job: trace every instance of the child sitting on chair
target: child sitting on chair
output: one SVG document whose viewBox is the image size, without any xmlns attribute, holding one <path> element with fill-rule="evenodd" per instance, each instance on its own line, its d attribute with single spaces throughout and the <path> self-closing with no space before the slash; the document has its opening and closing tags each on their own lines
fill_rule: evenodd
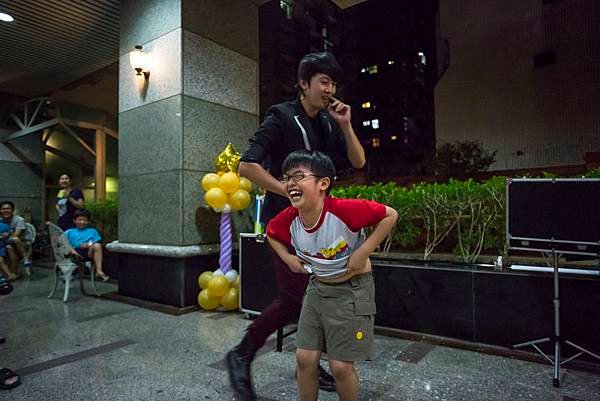
<svg viewBox="0 0 600 401">
<path fill-rule="evenodd" d="M 106 282 L 110 278 L 102 271 L 102 255 L 101 236 L 95 228 L 89 227 L 89 222 L 91 218 L 90 211 L 83 209 L 79 209 L 74 212 L 74 223 L 76 227 L 66 230 L 65 235 L 70 245 L 74 248 L 73 253 L 87 259 L 93 260 L 95 267 L 96 277 Z"/>
<path fill-rule="evenodd" d="M 11 273 L 7 265 L 4 261 L 4 258 L 6 254 L 6 248 L 9 239 L 11 235 L 11 229 L 9 225 L 0 220 L 0 269 L 9 280 L 15 280 L 18 276 L 15 274 Z"/>
</svg>

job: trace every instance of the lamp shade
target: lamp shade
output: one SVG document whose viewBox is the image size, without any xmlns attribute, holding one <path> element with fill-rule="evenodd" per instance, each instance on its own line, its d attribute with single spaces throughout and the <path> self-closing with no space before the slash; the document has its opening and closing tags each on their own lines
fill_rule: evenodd
<svg viewBox="0 0 600 401">
<path fill-rule="evenodd" d="M 130 64 L 135 71 L 136 69 L 137 75 L 141 75 L 143 71 L 149 73 L 151 66 L 151 58 L 150 54 L 144 52 L 142 46 L 137 45 L 131 53 L 130 51 Z"/>
</svg>

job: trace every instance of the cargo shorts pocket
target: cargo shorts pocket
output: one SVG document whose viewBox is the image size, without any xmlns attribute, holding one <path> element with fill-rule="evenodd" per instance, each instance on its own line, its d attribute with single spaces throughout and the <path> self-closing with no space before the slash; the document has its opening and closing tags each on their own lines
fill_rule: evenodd
<svg viewBox="0 0 600 401">
<path fill-rule="evenodd" d="M 354 300 L 354 313 L 353 338 L 354 336 L 356 350 L 361 350 L 360 358 L 366 358 L 371 346 L 373 340 L 374 320 L 374 316 L 376 313 L 376 306 L 375 302 L 367 301 L 362 301 Z"/>
<path fill-rule="evenodd" d="M 356 300 L 355 302 L 354 300 L 354 310 L 355 316 L 372 316 L 376 314 L 376 306 L 375 302 L 365 301 L 360 301 Z"/>
</svg>

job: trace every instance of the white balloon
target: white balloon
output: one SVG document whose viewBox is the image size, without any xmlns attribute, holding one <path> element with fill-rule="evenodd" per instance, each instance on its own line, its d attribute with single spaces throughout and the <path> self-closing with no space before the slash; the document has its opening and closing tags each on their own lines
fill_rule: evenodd
<svg viewBox="0 0 600 401">
<path fill-rule="evenodd" d="M 230 283 L 234 282 L 238 275 L 237 271 L 233 270 L 231 270 L 226 273 L 225 272 L 225 276 Z"/>
<path fill-rule="evenodd" d="M 231 206 L 227 203 L 227 205 L 226 203 L 222 210 L 225 213 L 230 213 L 232 209 L 231 210 Z"/>
<path fill-rule="evenodd" d="M 225 274 L 219 269 L 215 270 L 213 273 L 213 277 L 216 276 L 222 276 Z"/>
</svg>

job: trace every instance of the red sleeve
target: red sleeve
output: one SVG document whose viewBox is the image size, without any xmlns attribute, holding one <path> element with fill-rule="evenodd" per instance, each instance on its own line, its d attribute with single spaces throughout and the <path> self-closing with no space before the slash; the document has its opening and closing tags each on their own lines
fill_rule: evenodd
<svg viewBox="0 0 600 401">
<path fill-rule="evenodd" d="M 267 236 L 276 240 L 288 247 L 291 247 L 291 237 L 290 226 L 298 214 L 298 210 L 291 206 L 289 206 L 278 214 L 272 219 L 269 222 L 267 226 Z"/>
<path fill-rule="evenodd" d="M 383 204 L 373 201 L 361 199 L 347 199 L 331 198 L 331 212 L 341 219 L 346 224 L 350 230 L 357 232 L 363 228 L 373 226 L 380 222 L 386 216 L 386 208 Z"/>
</svg>

